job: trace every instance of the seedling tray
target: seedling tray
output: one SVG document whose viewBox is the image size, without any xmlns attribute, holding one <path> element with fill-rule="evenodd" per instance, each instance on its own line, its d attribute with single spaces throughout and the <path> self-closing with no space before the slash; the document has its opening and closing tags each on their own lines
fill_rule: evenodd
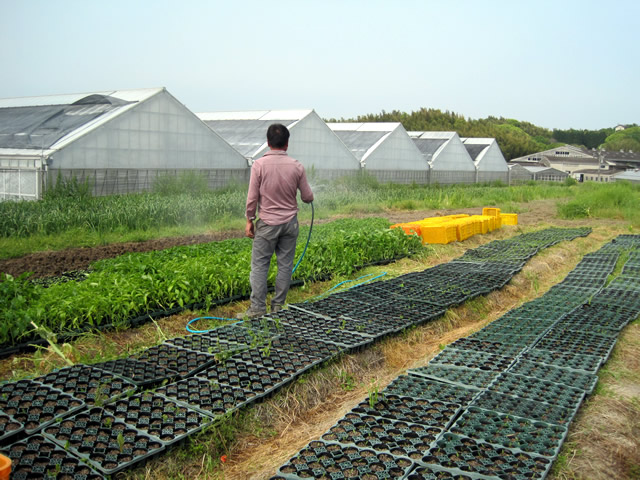
<svg viewBox="0 0 640 480">
<path fill-rule="evenodd" d="M 191 376 L 215 363 L 216 357 L 211 354 L 180 348 L 170 344 L 163 344 L 150 348 L 135 356 L 129 357 L 157 367 L 161 367 L 178 372 L 183 378 Z"/>
<path fill-rule="evenodd" d="M 493 411 L 486 410 L 475 407 L 469 407 L 449 430 L 450 432 L 490 443 L 496 447 L 504 447 L 514 450 L 547 457 L 554 461 L 567 435 L 568 430 L 567 426 L 556 425 L 514 416 L 510 416 Z"/>
<path fill-rule="evenodd" d="M 572 327 L 573 330 L 586 331 L 593 331 L 591 327 L 599 327 L 608 329 L 619 333 L 631 320 L 635 318 L 636 314 L 630 310 L 622 308 L 614 309 L 599 305 L 586 304 L 575 310 L 559 320 L 558 325 L 566 326 L 567 328 Z M 597 330 L 593 333 L 598 333 Z"/>
<path fill-rule="evenodd" d="M 446 308 L 436 305 L 424 303 L 416 307 L 413 302 L 397 300 L 391 304 L 373 307 L 363 311 L 364 316 L 372 314 L 376 316 L 392 322 L 398 324 L 399 329 L 403 329 L 410 325 L 417 325 L 431 321 L 441 316 L 446 312 Z"/>
<path fill-rule="evenodd" d="M 320 341 L 316 339 L 292 334 L 285 334 L 277 337 L 273 340 L 271 346 L 276 349 L 280 350 L 284 350 L 296 353 L 300 353 L 311 357 L 315 357 L 323 361 L 328 360 L 332 358 L 344 350 L 344 347 L 331 343 Z"/>
<path fill-rule="evenodd" d="M 202 335 L 209 340 L 210 343 L 214 345 L 218 342 L 223 342 L 243 345 L 256 346 L 265 343 L 274 336 L 270 333 L 268 329 L 258 329 L 254 330 L 241 323 L 236 325 L 227 325 L 216 328 Z"/>
<path fill-rule="evenodd" d="M 435 380 L 471 389 L 479 390 L 488 386 L 497 376 L 501 372 L 493 370 L 482 370 L 475 368 L 458 367 L 450 365 L 445 365 L 430 364 L 423 367 L 408 370 L 409 376 L 417 376 Z"/>
<path fill-rule="evenodd" d="M 405 477 L 414 466 L 413 462 L 407 458 L 395 457 L 391 454 L 378 452 L 374 450 L 316 440 L 310 443 L 282 466 L 278 469 L 278 474 L 287 479 L 313 478 L 320 479 L 334 479 L 357 478 L 362 480 L 401 479 Z"/>
<path fill-rule="evenodd" d="M 510 328 L 507 326 L 499 328 L 490 326 L 472 334 L 468 338 L 482 341 L 497 342 L 501 343 L 508 342 L 518 346 L 527 347 L 533 346 L 538 340 L 541 334 L 509 334 Z"/>
<path fill-rule="evenodd" d="M 410 473 L 406 480 L 495 480 L 499 477 L 490 477 L 477 474 L 468 474 L 456 469 L 445 469 L 441 467 L 436 467 L 429 465 L 427 466 L 421 466 Z"/>
<path fill-rule="evenodd" d="M 127 380 L 90 366 L 78 364 L 70 367 L 66 367 L 35 379 L 40 382 L 62 391 L 82 400 L 89 406 L 95 405 L 100 406 L 115 400 L 121 396 L 134 392 L 136 388 L 134 384 Z"/>
<path fill-rule="evenodd" d="M 199 377 L 225 385 L 241 388 L 245 391 L 248 398 L 257 398 L 269 395 L 279 388 L 293 380 L 294 376 L 293 374 L 280 370 L 257 366 L 234 359 L 227 359 L 223 363 L 217 364 L 208 369 L 203 371 L 198 374 Z"/>
<path fill-rule="evenodd" d="M 189 435 L 196 433 L 212 422 L 212 418 L 197 411 L 178 403 L 171 399 L 151 392 L 145 392 L 126 398 L 105 406 L 104 409 L 115 417 L 129 425 L 158 439 L 167 446 L 181 441 Z"/>
<path fill-rule="evenodd" d="M 478 390 L 454 385 L 412 375 L 401 375 L 392 381 L 383 392 L 384 395 L 410 396 L 410 397 L 441 401 L 458 404 L 464 407 L 467 406 L 478 393 Z"/>
<path fill-rule="evenodd" d="M 219 357 L 223 357 L 232 355 L 236 353 L 251 348 L 247 344 L 222 341 L 220 338 L 207 336 L 203 334 L 194 334 L 184 337 L 177 337 L 166 341 L 165 343 L 171 345 L 185 349 L 210 354 Z"/>
<path fill-rule="evenodd" d="M 505 371 L 513 362 L 514 358 L 507 357 L 486 353 L 467 350 L 461 350 L 447 347 L 430 361 L 430 365 L 454 366 L 471 368 L 489 371 Z"/>
<path fill-rule="evenodd" d="M 570 333 L 558 328 L 553 328 L 544 335 L 536 345 L 536 349 L 541 349 L 596 356 L 601 358 L 603 364 L 607 361 L 617 341 L 617 337 L 605 336 L 589 332 L 588 333 L 572 331 Z"/>
<path fill-rule="evenodd" d="M 352 332 L 345 331 L 338 328 L 328 328 L 321 325 L 314 325 L 308 324 L 304 327 L 300 327 L 296 325 L 286 324 L 285 329 L 287 334 L 312 338 L 327 343 L 333 343 L 345 350 L 358 350 L 367 345 L 373 342 L 374 338 L 362 335 Z"/>
<path fill-rule="evenodd" d="M 602 358 L 597 356 L 576 354 L 568 352 L 559 352 L 536 348 L 532 348 L 522 354 L 521 358 L 535 362 L 565 368 L 581 371 L 588 373 L 596 374 L 602 362 Z"/>
<path fill-rule="evenodd" d="M 552 461 L 548 458 L 521 453 L 505 448 L 498 448 L 484 442 L 479 442 L 470 438 L 446 432 L 436 443 L 427 455 L 423 457 L 422 462 L 426 464 L 459 470 L 464 472 L 475 473 L 492 477 L 509 478 L 543 479 L 549 471 Z"/>
<path fill-rule="evenodd" d="M 4 413 L 0 412 L 0 443 L 4 444 L 9 439 L 12 437 L 15 437 L 22 434 L 24 430 L 24 424 L 15 420 L 11 416 Z"/>
<path fill-rule="evenodd" d="M 53 425 L 45 428 L 44 435 L 72 453 L 105 475 L 112 475 L 160 453 L 165 449 L 164 445 L 157 439 L 126 424 L 101 408 L 95 407 L 87 411 L 79 413 L 57 425 Z"/>
<path fill-rule="evenodd" d="M 510 395 L 533 400 L 563 407 L 569 410 L 577 410 L 582 403 L 585 395 L 584 390 L 571 387 L 564 384 L 556 383 L 534 377 L 530 377 L 507 372 L 502 372 L 488 388 L 490 390 Z"/>
<path fill-rule="evenodd" d="M 87 464 L 43 436 L 37 434 L 2 448 L 3 453 L 11 459 L 11 480 L 26 480 L 38 478 L 46 479 L 97 480 L 104 480 L 104 476 L 88 466 Z"/>
<path fill-rule="evenodd" d="M 281 349 L 269 348 L 257 349 L 248 349 L 229 358 L 260 367 L 264 367 L 286 372 L 293 375 L 299 375 L 310 368 L 320 363 L 320 359 L 307 355 L 288 351 Z"/>
<path fill-rule="evenodd" d="M 371 306 L 364 298 L 360 301 L 349 298 L 340 297 L 337 295 L 333 295 L 315 302 L 304 303 L 303 306 L 304 310 L 318 314 L 330 316 L 337 316 L 342 315 L 349 316 L 353 313 L 356 313 Z"/>
<path fill-rule="evenodd" d="M 571 422 L 575 415 L 575 409 L 569 409 L 551 404 L 509 395 L 492 391 L 485 391 L 476 397 L 470 405 L 488 410 L 492 410 L 507 414 L 558 425 L 567 425 Z"/>
<path fill-rule="evenodd" d="M 355 333 L 356 335 L 375 338 L 381 337 L 396 330 L 383 324 L 374 322 L 357 320 L 347 317 L 332 317 L 314 314 L 296 307 L 291 308 L 277 313 L 284 324 L 310 329 L 338 330 L 347 333 Z"/>
<path fill-rule="evenodd" d="M 493 354 L 500 355 L 506 357 L 513 358 L 520 354 L 525 349 L 518 345 L 514 345 L 504 342 L 496 342 L 486 341 L 470 338 L 461 338 L 447 346 L 453 348 L 461 350 L 470 350 Z"/>
<path fill-rule="evenodd" d="M 157 394 L 162 395 L 190 408 L 197 410 L 213 417 L 217 417 L 235 410 L 251 402 L 254 397 L 250 397 L 243 389 L 226 385 L 222 385 L 196 376 L 167 385 L 156 390 Z"/>
<path fill-rule="evenodd" d="M 382 417 L 389 419 L 438 427 L 446 429 L 461 410 L 461 405 L 442 401 L 387 394 L 383 392 L 374 397 L 365 399 L 353 409 L 352 413 Z"/>
<path fill-rule="evenodd" d="M 519 374 L 542 379 L 548 381 L 566 385 L 583 390 L 588 396 L 593 390 L 598 380 L 597 375 L 553 366 L 534 362 L 528 360 L 520 359 L 509 369 L 509 373 Z"/>
<path fill-rule="evenodd" d="M 128 358 L 109 361 L 92 365 L 94 367 L 117 375 L 125 378 L 134 384 L 139 387 L 157 384 L 165 380 L 170 381 L 179 376 L 179 373 L 173 370 L 141 361 Z"/>
<path fill-rule="evenodd" d="M 0 411 L 23 426 L 25 435 L 30 435 L 40 430 L 55 421 L 82 409 L 86 408 L 86 404 L 81 400 L 59 390 L 32 380 L 24 380 L 22 381 L 3 384 L 0 390 Z"/>
<path fill-rule="evenodd" d="M 336 442 L 342 444 L 352 444 L 362 448 L 368 448 L 381 452 L 387 452 L 397 457 L 406 457 L 419 461 L 427 452 L 433 443 L 444 431 L 440 428 L 391 420 L 385 418 L 349 413 L 339 421 L 322 436 L 322 440 L 329 442 Z"/>
</svg>

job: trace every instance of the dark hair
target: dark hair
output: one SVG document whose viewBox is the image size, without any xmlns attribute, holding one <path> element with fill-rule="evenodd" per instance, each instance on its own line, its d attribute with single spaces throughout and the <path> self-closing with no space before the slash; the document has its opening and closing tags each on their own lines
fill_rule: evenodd
<svg viewBox="0 0 640 480">
<path fill-rule="evenodd" d="M 284 125 L 280 124 L 273 124 L 268 127 L 267 134 L 268 145 L 271 147 L 281 149 L 288 145 L 288 142 L 290 134 L 288 130 Z"/>
</svg>

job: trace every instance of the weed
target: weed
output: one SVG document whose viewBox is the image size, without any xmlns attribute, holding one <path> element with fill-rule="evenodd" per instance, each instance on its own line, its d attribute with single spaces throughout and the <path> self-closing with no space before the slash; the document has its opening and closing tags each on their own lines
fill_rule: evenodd
<svg viewBox="0 0 640 480">
<path fill-rule="evenodd" d="M 346 392 L 354 390 L 355 386 L 355 379 L 352 374 L 349 373 L 345 370 L 340 369 L 338 373 L 338 379 L 340 382 L 340 386 L 342 390 Z"/>
</svg>

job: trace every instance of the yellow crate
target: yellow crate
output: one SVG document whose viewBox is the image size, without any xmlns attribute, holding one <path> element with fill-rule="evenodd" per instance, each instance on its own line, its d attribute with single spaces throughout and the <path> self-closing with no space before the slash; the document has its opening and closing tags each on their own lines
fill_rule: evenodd
<svg viewBox="0 0 640 480">
<path fill-rule="evenodd" d="M 484 207 L 481 215 L 492 216 L 496 217 L 500 215 L 500 210 L 499 208 L 489 207 Z"/>
<path fill-rule="evenodd" d="M 477 227 L 477 234 L 485 234 L 489 232 L 489 227 L 490 219 L 491 217 L 479 215 L 476 215 L 471 217 L 475 220 Z"/>
<path fill-rule="evenodd" d="M 442 225 L 421 226 L 421 235 L 423 244 L 427 243 L 434 244 L 446 244 L 457 240 L 456 226 L 452 224 L 440 224 Z"/>
<path fill-rule="evenodd" d="M 518 225 L 518 215 L 516 214 L 500 214 L 501 224 L 504 225 Z"/>
<path fill-rule="evenodd" d="M 462 218 L 449 222 L 456 227 L 456 237 L 457 241 L 463 241 L 469 238 L 474 235 L 474 228 L 473 221 L 466 218 Z"/>
</svg>

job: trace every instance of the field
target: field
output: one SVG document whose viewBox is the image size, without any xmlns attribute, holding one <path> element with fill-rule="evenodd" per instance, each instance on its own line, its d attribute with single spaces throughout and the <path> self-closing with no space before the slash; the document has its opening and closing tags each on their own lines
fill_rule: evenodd
<svg viewBox="0 0 640 480">
<path fill-rule="evenodd" d="M 439 188 L 436 193 L 408 188 L 405 194 L 375 186 L 359 199 L 347 199 L 321 213 L 318 225 L 337 219 L 381 217 L 392 223 L 451 213 L 479 213 L 482 206 L 498 206 L 507 211 L 519 213 L 519 227 L 509 227 L 459 243 L 425 247 L 414 255 L 383 266 L 372 266 L 356 272 L 346 270 L 328 281 L 308 282 L 291 290 L 288 302 L 298 303 L 321 294 L 342 281 L 366 275 L 392 277 L 442 264 L 493 240 L 503 239 L 549 227 L 589 227 L 594 230 L 587 237 L 560 243 L 539 253 L 503 288 L 449 310 L 443 318 L 382 341 L 361 352 L 344 356 L 310 372 L 272 397 L 226 419 L 221 424 L 143 466 L 120 474 L 124 478 L 188 478 L 269 479 L 281 465 L 312 440 L 317 438 L 372 391 L 381 390 L 409 368 L 423 366 L 449 343 L 476 331 L 517 306 L 540 296 L 569 273 L 586 253 L 592 252 L 620 234 L 640 233 L 640 226 L 629 204 L 638 204 L 638 190 L 631 187 L 549 187 L 544 193 L 529 185 L 507 193 L 505 187 L 493 187 L 465 198 L 465 190 Z M 572 423 L 568 437 L 548 479 L 631 479 L 640 477 L 640 399 L 640 325 L 637 320 L 625 328 L 607 365 L 600 370 L 598 386 Z M 163 339 L 184 335 L 186 323 L 203 314 L 228 318 L 247 307 L 242 301 L 203 310 L 187 311 L 135 328 L 122 328 L 101 333 L 86 333 L 78 339 L 1 360 L 0 369 L 3 379 L 15 379 L 44 374 L 67 363 L 90 363 L 128 356 L 160 343 Z M 21 252 L 8 234 L 3 241 L 9 253 L 0 264 L 0 270 L 18 277 L 23 271 L 36 270 L 38 278 L 86 268 L 93 262 L 131 251 L 147 251 L 214 240 L 235 239 L 242 235 L 238 228 L 221 229 L 211 226 L 193 227 L 189 235 L 153 240 L 161 229 L 127 231 L 119 226 L 121 239 L 147 238 L 142 242 L 110 243 L 108 231 L 82 235 L 83 246 L 64 239 L 61 251 L 37 251 L 49 248 L 64 231 L 28 235 L 32 253 Z M 366 201 L 368 194 L 376 197 L 376 201 Z M 306 211 L 301 218 L 308 224 Z"/>
</svg>

